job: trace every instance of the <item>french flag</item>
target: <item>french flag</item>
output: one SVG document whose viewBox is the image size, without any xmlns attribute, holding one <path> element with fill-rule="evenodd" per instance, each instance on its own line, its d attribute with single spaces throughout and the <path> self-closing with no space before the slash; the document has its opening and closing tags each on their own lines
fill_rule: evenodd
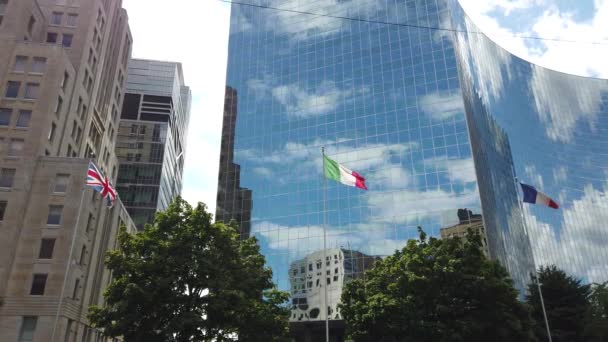
<svg viewBox="0 0 608 342">
<path fill-rule="evenodd" d="M 520 183 L 524 195 L 523 202 L 537 204 L 543 204 L 547 206 L 556 209 L 560 207 L 554 200 L 538 190 L 532 186 L 526 184 Z"/>
</svg>

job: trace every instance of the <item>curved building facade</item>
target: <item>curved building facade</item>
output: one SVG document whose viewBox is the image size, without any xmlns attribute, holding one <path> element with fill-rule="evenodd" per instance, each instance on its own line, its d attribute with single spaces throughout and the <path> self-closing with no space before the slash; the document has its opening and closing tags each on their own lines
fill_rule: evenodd
<svg viewBox="0 0 608 342">
<path fill-rule="evenodd" d="M 590 281 L 608 280 L 607 231 L 598 224 L 606 214 L 605 192 L 608 142 L 604 130 L 608 123 L 605 81 L 567 76 L 532 65 L 507 53 L 479 32 L 469 20 L 456 0 L 429 1 L 411 0 L 389 2 L 381 0 L 267 1 L 251 0 L 252 5 L 269 5 L 280 10 L 232 4 L 227 84 L 239 94 L 233 142 L 233 162 L 240 165 L 239 186 L 251 190 L 250 234 L 257 237 L 280 289 L 291 291 L 295 311 L 309 292 L 316 293 L 316 282 L 307 282 L 308 268 L 294 275 L 292 266 L 305 260 L 314 266 L 323 260 L 313 260 L 323 249 L 323 223 L 326 216 L 327 248 L 367 258 L 383 257 L 403 247 L 408 239 L 417 238 L 417 226 L 422 226 L 430 235 L 440 236 L 441 229 L 474 223 L 458 213 L 468 213 L 477 223 L 481 214 L 488 255 L 505 265 L 522 291 L 534 267 L 534 252 L 539 264 L 554 263 Z M 369 192 L 328 181 L 324 199 L 321 147 L 331 158 L 366 177 Z M 561 210 L 533 208 L 520 204 L 514 175 L 560 200 Z M 326 319 L 322 307 L 318 315 L 298 311 L 310 320 Z M 317 286 L 333 288 L 332 277 Z M 330 310 L 331 319 L 340 319 L 339 310 Z M 219 189 L 218 198 L 233 190 L 223 187 Z M 454 28 L 458 31 L 428 29 L 428 27 Z M 301 13 L 331 14 L 332 18 Z M 238 216 L 224 213 L 224 220 Z"/>
</svg>

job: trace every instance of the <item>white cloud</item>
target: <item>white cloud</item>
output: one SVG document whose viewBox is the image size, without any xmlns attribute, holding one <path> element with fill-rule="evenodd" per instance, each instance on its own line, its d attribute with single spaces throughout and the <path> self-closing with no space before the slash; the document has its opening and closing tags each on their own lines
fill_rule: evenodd
<svg viewBox="0 0 608 342">
<path fill-rule="evenodd" d="M 501 0 L 484 1 L 470 0 L 459 0 L 463 7 L 476 25 L 493 40 L 510 52 L 519 57 L 544 67 L 578 75 L 608 78 L 608 66 L 605 62 L 608 58 L 608 4 L 606 0 L 593 0 L 594 10 L 593 18 L 582 21 L 577 21 L 572 13 L 560 9 L 560 3 L 555 0 L 517 0 L 513 1 Z M 515 36 L 528 36 L 575 41 L 575 43 L 546 40 L 536 40 L 514 37 Z M 538 16 L 523 20 L 521 16 L 516 15 L 518 10 L 526 11 L 524 15 L 528 16 L 532 13 L 541 12 Z M 501 14 L 506 17 L 499 21 L 497 17 Z M 604 42 L 601 44 L 589 44 L 589 42 Z M 517 21 L 513 20 L 517 16 Z"/>
<path fill-rule="evenodd" d="M 444 171 L 448 172 L 450 179 L 454 182 L 460 182 L 464 183 L 473 182 L 477 180 L 473 158 L 464 159 L 450 159 L 432 158 L 424 160 L 424 163 L 428 165 L 432 165 L 437 168 L 438 172 Z"/>
<path fill-rule="evenodd" d="M 543 178 L 539 172 L 537 170 L 535 165 L 525 165 L 524 168 L 525 176 L 528 178 L 525 180 L 535 187 L 541 189 L 545 188 L 544 187 L 544 182 Z"/>
<path fill-rule="evenodd" d="M 326 114 L 335 110 L 341 104 L 351 100 L 354 95 L 362 95 L 368 92 L 364 89 L 354 90 L 337 88 L 334 82 L 325 80 L 312 90 L 307 90 L 296 83 L 287 85 L 283 85 L 273 88 L 271 92 L 274 98 L 286 108 L 290 117 L 298 117 L 303 118 Z M 250 80 L 250 86 L 253 85 L 259 88 L 258 80 Z"/>
<path fill-rule="evenodd" d="M 452 95 L 441 92 L 437 92 L 420 97 L 419 103 L 423 111 L 433 119 L 439 121 L 447 120 L 459 115 L 464 116 L 464 105 L 461 93 L 459 93 Z"/>
<path fill-rule="evenodd" d="M 223 107 L 227 53 L 227 45 L 230 5 L 216 1 L 182 0 L 172 1 L 169 7 L 165 1 L 157 0 L 123 0 L 123 6 L 128 11 L 130 25 L 134 40 L 133 57 L 182 62 L 186 84 L 192 88 L 193 100 L 186 153 L 183 197 L 191 203 L 202 201 L 208 205 L 211 212 L 215 212 L 215 206 Z M 194 40 L 192 33 L 196 33 Z"/>
<path fill-rule="evenodd" d="M 567 143 L 573 138 L 577 123 L 584 120 L 594 131 L 596 118 L 601 106 L 603 96 L 608 90 L 608 82 L 604 81 L 587 79 L 577 82 L 569 75 L 554 72 L 535 65 L 532 70 L 532 77 L 529 85 L 534 98 L 536 108 L 540 119 L 546 125 L 546 134 L 551 140 Z"/>
</svg>

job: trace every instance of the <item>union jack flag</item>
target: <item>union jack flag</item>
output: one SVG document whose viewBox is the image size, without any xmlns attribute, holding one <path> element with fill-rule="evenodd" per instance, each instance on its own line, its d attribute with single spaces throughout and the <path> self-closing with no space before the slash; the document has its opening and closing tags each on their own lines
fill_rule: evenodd
<svg viewBox="0 0 608 342">
<path fill-rule="evenodd" d="M 117 195 L 116 191 L 108 178 L 104 176 L 102 172 L 98 170 L 94 163 L 90 160 L 87 174 L 86 185 L 92 187 L 96 191 L 100 193 L 102 197 L 107 199 L 107 206 L 112 207 L 116 199 Z"/>
</svg>

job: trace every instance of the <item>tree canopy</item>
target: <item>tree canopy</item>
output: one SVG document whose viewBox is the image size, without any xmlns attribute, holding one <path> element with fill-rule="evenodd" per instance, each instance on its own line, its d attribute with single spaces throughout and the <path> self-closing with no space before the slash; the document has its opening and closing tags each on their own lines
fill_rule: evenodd
<svg viewBox="0 0 608 342">
<path fill-rule="evenodd" d="M 272 271 L 265 266 L 265 260 L 255 239 L 240 240 L 236 226 L 212 222 L 212 217 L 201 202 L 194 208 L 178 197 L 164 213 L 157 213 L 153 225 L 146 225 L 144 230 L 135 234 L 129 234 L 122 228 L 118 238 L 118 249 L 108 252 L 106 260 L 107 267 L 113 272 L 113 280 L 105 292 L 105 307 L 90 307 L 89 318 L 94 326 L 103 330 L 106 335 L 114 337 L 121 336 L 127 341 L 233 341 L 236 335 L 240 341 L 276 341 L 287 333 L 289 312 L 283 304 L 288 298 L 288 294 L 275 289 L 272 280 Z"/>
<path fill-rule="evenodd" d="M 379 262 L 361 278 L 347 284 L 342 296 L 341 312 L 345 320 L 348 338 L 355 341 L 536 341 L 533 332 L 533 324 L 526 305 L 518 301 L 517 294 L 505 269 L 496 262 L 486 259 L 481 250 L 481 237 L 470 232 L 467 239 L 444 239 L 428 238 L 421 228 L 419 240 L 410 240 L 403 249 Z"/>
<path fill-rule="evenodd" d="M 557 342 L 566 341 L 570 342 L 587 341 L 584 333 L 586 321 L 590 308 L 589 298 L 591 293 L 591 285 L 583 285 L 581 280 L 568 275 L 563 271 L 554 266 L 541 267 L 538 273 L 538 279 L 540 279 L 541 288 L 548 320 L 553 341 Z M 536 322 L 536 334 L 539 340 L 543 341 L 548 339 L 537 284 L 537 277 L 532 275 L 532 280 L 528 287 L 528 294 L 525 299 L 532 309 L 532 316 Z"/>
<path fill-rule="evenodd" d="M 590 310 L 587 324 L 585 334 L 588 338 L 588 341 L 599 342 L 604 342 L 608 341 L 608 282 L 592 285 L 592 292 L 590 298 Z"/>
</svg>

